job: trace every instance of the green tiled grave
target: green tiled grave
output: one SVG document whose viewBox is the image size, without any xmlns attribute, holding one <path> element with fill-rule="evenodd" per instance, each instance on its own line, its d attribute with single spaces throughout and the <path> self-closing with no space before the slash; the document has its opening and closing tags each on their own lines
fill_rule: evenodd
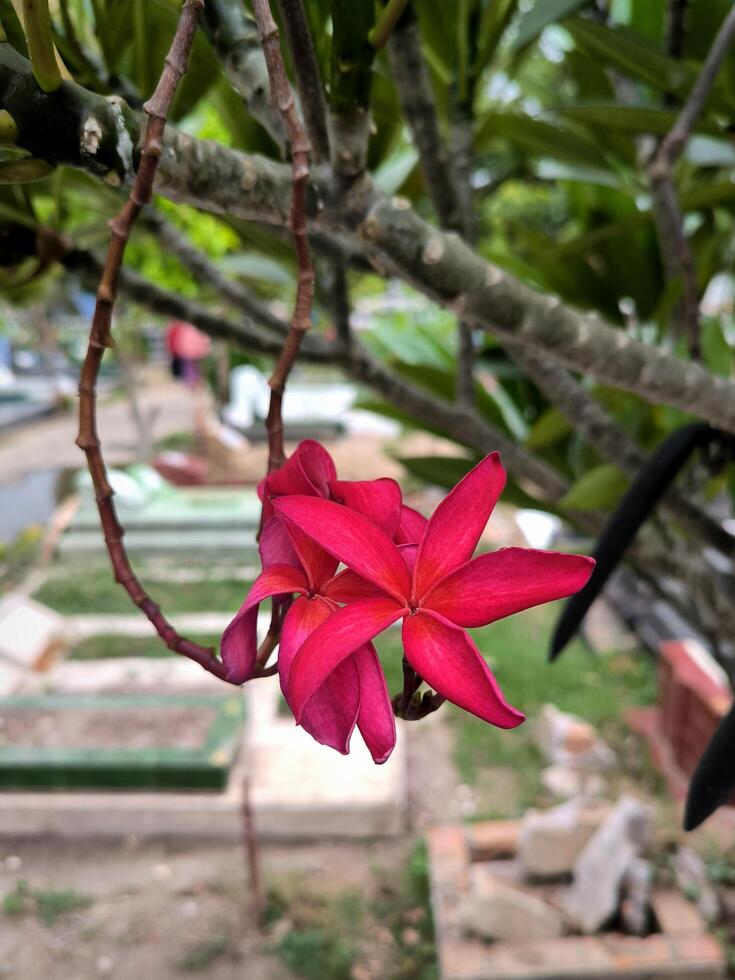
<svg viewBox="0 0 735 980">
<path fill-rule="evenodd" d="M 244 714 L 241 695 L 197 694 L 114 694 L 106 695 L 61 695 L 0 698 L 0 790 L 223 790 L 238 751 Z"/>
</svg>

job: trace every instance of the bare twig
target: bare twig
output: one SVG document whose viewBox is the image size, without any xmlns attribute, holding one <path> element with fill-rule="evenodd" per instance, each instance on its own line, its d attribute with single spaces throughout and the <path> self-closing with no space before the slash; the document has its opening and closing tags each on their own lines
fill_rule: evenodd
<svg viewBox="0 0 735 980">
<path fill-rule="evenodd" d="M 684 221 L 673 179 L 673 168 L 681 155 L 699 116 L 702 112 L 723 62 L 735 36 L 735 8 L 732 8 L 724 20 L 688 97 L 672 128 L 662 141 L 648 169 L 653 198 L 653 211 L 667 281 L 671 282 L 682 278 L 682 295 L 675 314 L 680 327 L 687 337 L 692 358 L 698 357 L 700 345 L 699 330 L 699 298 L 694 260 L 684 229 Z"/>
<path fill-rule="evenodd" d="M 117 582 L 123 585 L 133 601 L 146 615 L 169 648 L 190 658 L 221 679 L 226 680 L 225 668 L 212 649 L 201 646 L 179 635 L 147 593 L 133 572 L 123 540 L 124 531 L 117 517 L 97 430 L 96 411 L 96 383 L 104 351 L 114 345 L 111 336 L 112 316 L 125 249 L 132 227 L 145 204 L 150 200 L 167 114 L 179 82 L 185 71 L 204 0 L 185 0 L 173 41 L 157 86 L 145 109 L 148 121 L 139 167 L 128 199 L 121 210 L 110 223 L 111 235 L 105 264 L 99 285 L 87 352 L 82 369 L 79 388 L 80 403 L 78 445 L 85 453 L 95 491 L 104 537 Z"/>
<path fill-rule="evenodd" d="M 297 289 L 290 330 L 269 383 L 271 394 L 266 424 L 269 448 L 268 471 L 272 472 L 280 467 L 285 460 L 282 403 L 286 382 L 305 333 L 309 329 L 314 283 L 314 276 L 306 229 L 306 195 L 309 177 L 309 158 L 310 146 L 297 112 L 293 95 L 287 78 L 280 48 L 278 28 L 272 16 L 268 0 L 254 0 L 253 9 L 268 70 L 271 88 L 271 96 L 283 119 L 290 141 L 292 164 L 292 192 L 289 222 L 294 239 L 298 269 Z"/>
<path fill-rule="evenodd" d="M 329 160 L 330 151 L 324 91 L 318 64 L 302 0 L 278 0 L 284 31 L 288 44 L 300 99 L 301 110 L 316 162 L 321 163 Z"/>
</svg>

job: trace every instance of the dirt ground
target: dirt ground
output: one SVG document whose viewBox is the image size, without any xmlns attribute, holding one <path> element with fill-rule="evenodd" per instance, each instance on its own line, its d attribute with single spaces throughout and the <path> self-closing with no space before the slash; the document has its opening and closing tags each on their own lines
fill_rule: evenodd
<svg viewBox="0 0 735 980">
<path fill-rule="evenodd" d="M 0 842 L 0 894 L 6 897 L 0 909 L 0 978 L 10 980 L 176 980 L 199 975 L 210 980 L 290 980 L 294 976 L 269 948 L 289 925 L 282 920 L 259 936 L 249 908 L 248 878 L 243 849 L 234 845 L 146 842 L 130 838 L 116 843 L 39 841 Z M 382 876 L 394 876 L 405 867 L 420 829 L 436 819 L 449 819 L 461 813 L 464 795 L 450 758 L 451 735 L 439 713 L 421 723 L 421 736 L 409 734 L 410 831 L 400 839 L 366 842 L 262 847 L 261 856 L 264 885 L 291 892 L 306 887 L 310 895 L 358 894 L 369 900 Z M 364 925 L 372 958 L 362 962 L 354 980 L 387 980 L 390 974 L 391 939 L 385 928 L 370 920 Z"/>
</svg>

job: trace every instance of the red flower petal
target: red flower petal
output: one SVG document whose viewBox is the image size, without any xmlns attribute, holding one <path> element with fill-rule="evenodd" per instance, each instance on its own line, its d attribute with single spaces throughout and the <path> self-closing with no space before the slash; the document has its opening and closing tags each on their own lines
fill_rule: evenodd
<svg viewBox="0 0 735 980">
<path fill-rule="evenodd" d="M 405 618 L 403 624 L 403 640 L 405 654 L 411 665 L 424 680 L 440 694 L 461 708 L 500 728 L 513 728 L 525 721 L 525 716 L 506 702 L 496 681 L 476 646 L 468 634 L 437 614 L 427 610 Z"/>
<path fill-rule="evenodd" d="M 254 583 L 239 611 L 224 631 L 221 641 L 221 658 L 227 669 L 227 680 L 236 684 L 244 683 L 251 675 L 254 667 L 257 651 L 257 637 L 256 632 L 258 605 L 263 599 L 273 596 L 305 591 L 309 588 L 302 570 L 286 565 L 273 565 L 262 573 Z"/>
<path fill-rule="evenodd" d="M 403 615 L 405 609 L 390 598 L 370 598 L 358 600 L 338 609 L 320 626 L 311 634 L 293 659 L 288 678 L 289 702 L 299 724 L 306 704 L 336 667 L 341 662 L 365 643 L 371 640 Z"/>
<path fill-rule="evenodd" d="M 353 570 L 404 604 L 410 594 L 410 577 L 403 559 L 394 543 L 381 529 L 357 512 L 333 502 L 307 496 L 287 496 L 274 501 L 275 508 L 320 545 Z"/>
<path fill-rule="evenodd" d="M 470 559 L 505 484 L 505 473 L 497 452 L 488 455 L 469 472 L 452 490 L 437 507 L 430 519 L 420 546 L 414 577 L 414 595 L 421 601 L 432 586 L 450 572 Z"/>
<path fill-rule="evenodd" d="M 283 518 L 278 518 L 284 525 L 300 562 L 305 572 L 311 589 L 318 592 L 321 586 L 333 577 L 339 563 L 337 559 L 325 550 L 290 521 Z"/>
<path fill-rule="evenodd" d="M 426 596 L 421 606 L 439 613 L 460 627 L 476 627 L 485 625 L 536 605 L 569 596 L 583 588 L 592 573 L 595 563 L 593 559 L 582 556 L 529 549 L 510 547 L 495 552 L 481 555 L 452 572 L 436 585 Z"/>
<path fill-rule="evenodd" d="M 344 603 L 351 602 L 357 599 L 372 597 L 385 597 L 384 591 L 366 580 L 351 569 L 345 569 L 336 575 L 321 587 L 319 594 L 337 603 Z"/>
<path fill-rule="evenodd" d="M 400 487 L 394 479 L 382 478 L 369 481 L 333 481 L 331 485 L 331 495 L 332 499 L 360 513 L 379 526 L 392 538 L 397 532 L 401 515 L 402 499 Z"/>
<path fill-rule="evenodd" d="M 356 664 L 352 658 L 348 658 L 338 665 L 307 703 L 302 714 L 300 724 L 317 742 L 330 746 L 345 755 L 349 752 L 351 736 L 358 718 L 361 699 L 361 682 Z M 289 702 L 288 677 L 294 657 L 303 643 L 331 614 L 335 607 L 318 597 L 312 600 L 300 597 L 292 605 L 284 620 L 279 647 L 279 673 L 283 695 Z"/>
<path fill-rule="evenodd" d="M 416 544 L 401 544 L 398 547 L 401 554 L 411 575 L 413 575 L 417 559 L 419 546 Z"/>
<path fill-rule="evenodd" d="M 267 492 L 275 496 L 295 494 L 302 494 L 329 497 L 329 483 L 336 478 L 336 470 L 330 455 L 321 444 L 313 440 L 302 441 L 292 455 L 281 468 L 267 477 Z"/>
<path fill-rule="evenodd" d="M 351 659 L 356 663 L 359 674 L 360 690 L 360 705 L 357 723 L 360 732 L 376 764 L 382 764 L 387 760 L 395 747 L 396 737 L 395 719 L 384 675 L 376 651 L 371 642 L 359 648 Z"/>
<path fill-rule="evenodd" d="M 394 536 L 396 543 L 401 544 L 418 544 L 421 540 L 426 529 L 427 519 L 421 514 L 413 508 L 402 505 L 398 530 Z"/>
<path fill-rule="evenodd" d="M 275 564 L 286 564 L 300 569 L 300 561 L 281 517 L 277 515 L 272 517 L 264 523 L 259 542 L 259 551 L 263 570 Z"/>
</svg>

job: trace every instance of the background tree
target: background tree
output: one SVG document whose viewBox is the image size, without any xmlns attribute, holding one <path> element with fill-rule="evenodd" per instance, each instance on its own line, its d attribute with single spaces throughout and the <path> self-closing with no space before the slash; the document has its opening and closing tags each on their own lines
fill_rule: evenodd
<svg viewBox="0 0 735 980">
<path fill-rule="evenodd" d="M 512 478 L 511 499 L 559 514 L 584 535 L 596 535 L 651 450 L 686 422 L 701 419 L 726 436 L 735 434 L 730 265 L 735 190 L 730 129 L 735 101 L 734 16 L 726 0 L 570 0 L 468 0 L 454 5 L 370 0 L 280 0 L 272 6 L 312 149 L 308 228 L 317 271 L 315 322 L 300 351 L 309 362 L 334 364 L 365 387 L 369 407 L 457 441 L 465 452 L 459 460 L 404 459 L 411 473 L 448 486 L 490 449 L 500 449 Z M 268 74 L 253 18 L 242 0 L 207 0 L 187 71 L 172 107 L 156 183 L 156 201 L 136 226 L 119 288 L 126 299 L 157 313 L 185 319 L 256 358 L 277 355 L 289 327 L 270 300 L 291 298 L 297 276 L 287 231 L 292 187 L 288 138 L 270 97 Z M 144 128 L 140 109 L 156 83 L 180 13 L 178 1 L 58 0 L 46 26 L 22 20 L 25 4 L 0 0 L 0 92 L 2 264 L 10 296 L 19 268 L 38 292 L 59 275 L 77 276 L 92 287 L 99 278 L 108 219 L 119 210 L 139 163 Z M 732 561 L 735 539 L 720 526 L 735 498 L 733 467 L 726 454 L 696 462 L 662 500 L 660 520 L 650 523 L 628 555 L 640 573 L 698 621 L 726 661 L 735 619 Z M 350 324 L 351 299 L 396 278 L 431 302 L 421 319 L 382 316 L 370 333 L 356 335 Z M 49 27 L 56 50 L 39 40 Z"/>
</svg>

